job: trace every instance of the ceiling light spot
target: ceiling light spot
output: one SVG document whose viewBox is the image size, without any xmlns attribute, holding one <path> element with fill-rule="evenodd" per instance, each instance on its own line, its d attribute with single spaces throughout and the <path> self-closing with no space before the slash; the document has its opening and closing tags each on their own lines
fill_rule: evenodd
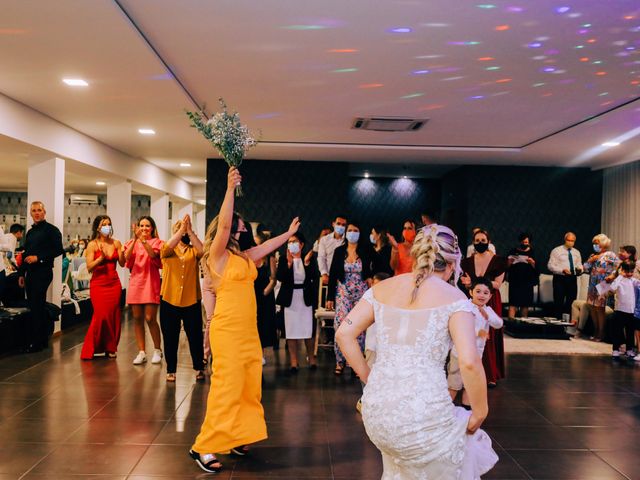
<svg viewBox="0 0 640 480">
<path fill-rule="evenodd" d="M 498 25 L 500 26 L 496 26 L 495 29 L 497 31 L 506 31 L 510 29 L 510 26 L 508 25 Z"/>
<path fill-rule="evenodd" d="M 560 6 L 562 7 L 557 7 L 555 10 L 558 14 L 562 14 L 567 13 L 570 9 L 570 7 L 566 6 Z"/>
<path fill-rule="evenodd" d="M 89 84 L 85 80 L 76 78 L 67 78 L 63 79 L 63 81 L 66 85 L 70 86 L 79 87 L 87 87 Z"/>
<path fill-rule="evenodd" d="M 379 88 L 385 86 L 381 83 L 370 83 L 368 84 L 360 84 L 358 88 L 364 89 Z"/>
<path fill-rule="evenodd" d="M 106 182 L 102 181 L 97 181 L 95 182 L 97 186 L 105 186 L 106 184 Z"/>
<path fill-rule="evenodd" d="M 333 70 L 333 73 L 347 73 L 359 71 L 358 70 L 357 68 L 342 68 L 344 69 L 339 69 Z"/>
<path fill-rule="evenodd" d="M 143 135 L 154 135 L 156 134 L 155 130 L 148 128 L 142 128 L 138 129 L 138 132 Z"/>
<path fill-rule="evenodd" d="M 619 142 L 609 141 L 602 143 L 603 148 L 604 147 L 615 147 L 620 145 L 620 143 Z"/>
<path fill-rule="evenodd" d="M 397 27 L 387 30 L 391 33 L 411 33 L 412 31 L 412 29 L 408 27 Z"/>
<path fill-rule="evenodd" d="M 493 57 L 486 56 L 488 57 L 482 57 L 478 58 L 478 61 L 490 61 L 495 60 L 495 58 Z"/>
<path fill-rule="evenodd" d="M 409 99 L 424 96 L 424 93 L 414 93 L 410 94 L 403 96 L 399 97 L 402 99 Z"/>
<path fill-rule="evenodd" d="M 355 53 L 359 51 L 356 49 L 331 49 L 327 51 L 329 52 L 327 53 Z"/>
<path fill-rule="evenodd" d="M 190 163 L 182 162 L 184 163 L 180 163 L 180 167 L 191 167 L 191 164 Z"/>
<path fill-rule="evenodd" d="M 281 27 L 282 29 L 293 30 L 298 30 L 302 31 L 309 30 L 317 30 L 324 29 L 328 28 L 328 27 L 321 25 L 290 25 Z"/>
</svg>

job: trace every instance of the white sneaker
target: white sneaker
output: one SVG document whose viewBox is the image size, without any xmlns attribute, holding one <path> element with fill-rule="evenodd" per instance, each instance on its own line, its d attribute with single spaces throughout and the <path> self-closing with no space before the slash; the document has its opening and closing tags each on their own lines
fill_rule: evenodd
<svg viewBox="0 0 640 480">
<path fill-rule="evenodd" d="M 616 350 L 613 350 L 612 354 L 612 358 L 613 357 L 615 358 L 620 357 L 620 351 Z M 155 356 L 154 357 L 155 359 Z"/>
<path fill-rule="evenodd" d="M 163 354 L 161 350 L 157 349 L 155 349 L 154 352 L 151 362 L 153 364 L 160 364 L 162 360 L 163 356 Z"/>
<path fill-rule="evenodd" d="M 140 351 L 136 357 L 133 362 L 134 365 L 140 365 L 146 362 L 147 361 L 146 354 L 144 351 Z"/>
</svg>

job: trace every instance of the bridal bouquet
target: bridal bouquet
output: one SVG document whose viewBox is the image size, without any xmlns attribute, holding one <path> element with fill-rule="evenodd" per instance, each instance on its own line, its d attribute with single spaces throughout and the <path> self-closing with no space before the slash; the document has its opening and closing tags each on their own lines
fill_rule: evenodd
<svg viewBox="0 0 640 480">
<path fill-rule="evenodd" d="M 210 118 L 207 117 L 203 110 L 194 112 L 188 111 L 186 113 L 190 120 L 191 126 L 197 129 L 214 147 L 230 167 L 234 167 L 238 168 L 241 164 L 246 151 L 257 144 L 257 140 L 254 138 L 246 125 L 241 124 L 238 112 L 230 114 L 227 109 L 227 105 L 221 97 L 219 101 L 222 108 L 221 112 L 216 113 Z M 236 196 L 242 196 L 242 190 L 240 184 L 236 188 Z"/>
</svg>

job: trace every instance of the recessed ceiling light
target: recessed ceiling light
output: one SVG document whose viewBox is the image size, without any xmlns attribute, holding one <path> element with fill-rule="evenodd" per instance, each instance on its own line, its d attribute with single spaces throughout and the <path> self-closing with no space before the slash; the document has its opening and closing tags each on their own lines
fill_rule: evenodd
<svg viewBox="0 0 640 480">
<path fill-rule="evenodd" d="M 406 179 L 409 178 L 405 175 L 404 174 L 403 179 Z"/>
<path fill-rule="evenodd" d="M 154 135 L 156 134 L 155 130 L 148 128 L 141 128 L 137 130 L 140 134 L 147 135 Z"/>
<path fill-rule="evenodd" d="M 80 87 L 87 87 L 89 84 L 85 80 L 81 79 L 64 78 L 63 81 L 66 85 Z"/>
<path fill-rule="evenodd" d="M 180 166 L 183 167 L 191 167 L 191 164 L 189 163 L 180 163 Z"/>
<path fill-rule="evenodd" d="M 606 142 L 601 145 L 604 147 L 615 147 L 620 145 L 620 143 L 618 142 L 609 141 L 611 142 Z"/>
<path fill-rule="evenodd" d="M 105 186 L 106 184 L 106 182 L 102 181 L 96 181 L 96 185 L 101 186 Z"/>
<path fill-rule="evenodd" d="M 370 176 L 368 172 L 365 172 L 364 174 L 364 178 L 368 179 Z"/>
</svg>

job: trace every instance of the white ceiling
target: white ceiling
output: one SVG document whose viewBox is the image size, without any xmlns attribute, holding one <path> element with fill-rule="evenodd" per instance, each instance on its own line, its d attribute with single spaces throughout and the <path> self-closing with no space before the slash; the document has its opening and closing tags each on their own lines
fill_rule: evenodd
<svg viewBox="0 0 640 480">
<path fill-rule="evenodd" d="M 637 0 L 591 1 L 480 2 L 440 0 L 402 0 L 379 2 L 364 0 L 309 2 L 282 0 L 277 2 L 176 0 L 57 0 L 51 3 L 4 0 L 0 22 L 0 92 L 134 157 L 141 157 L 195 184 L 204 183 L 206 156 L 215 156 L 211 147 L 189 125 L 183 111 L 205 103 L 211 112 L 222 95 L 263 142 L 248 155 L 256 159 L 323 160 L 374 163 L 563 165 L 600 167 L 640 159 L 640 101 L 640 28 L 640 5 Z M 428 124 L 418 132 L 387 133 L 351 130 L 353 117 L 373 115 L 429 118 Z M 61 83 L 62 77 L 80 77 L 91 83 L 87 89 L 72 89 Z M 136 133 L 139 127 L 152 127 L 158 134 L 147 138 Z M 615 139 L 623 140 L 618 148 L 603 148 L 599 144 Z M 411 29 L 403 34 L 390 31 L 396 27 Z M 180 168 L 179 162 L 191 162 L 192 168 Z"/>
</svg>

